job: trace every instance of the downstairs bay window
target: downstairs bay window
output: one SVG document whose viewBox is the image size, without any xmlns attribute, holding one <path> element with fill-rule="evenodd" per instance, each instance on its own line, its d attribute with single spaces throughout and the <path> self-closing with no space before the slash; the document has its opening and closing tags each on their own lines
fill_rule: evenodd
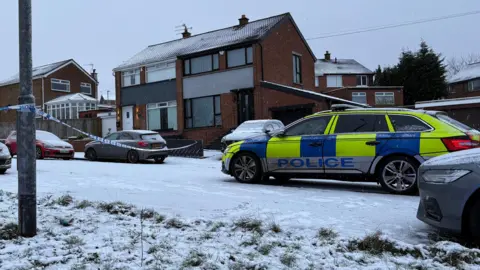
<svg viewBox="0 0 480 270">
<path fill-rule="evenodd" d="M 164 131 L 173 130 L 177 130 L 177 105 L 176 101 L 170 101 L 168 102 L 163 102 L 157 103 L 147 104 L 147 128 L 150 130 Z"/>
<path fill-rule="evenodd" d="M 217 127 L 222 125 L 220 99 L 220 95 L 214 95 L 216 96 L 211 96 L 189 99 L 185 99 L 185 104 L 184 108 L 185 112 L 185 127 L 188 128 L 211 127 Z"/>
</svg>

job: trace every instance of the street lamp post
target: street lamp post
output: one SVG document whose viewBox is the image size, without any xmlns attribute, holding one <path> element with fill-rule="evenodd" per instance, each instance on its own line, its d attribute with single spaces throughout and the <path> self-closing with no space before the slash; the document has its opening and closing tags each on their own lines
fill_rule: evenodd
<svg viewBox="0 0 480 270">
<path fill-rule="evenodd" d="M 21 236 L 28 237 L 32 237 L 36 235 L 37 227 L 36 189 L 36 158 L 35 154 L 36 150 L 35 141 L 35 112 L 31 110 L 24 110 L 20 109 L 17 113 L 17 147 L 18 191 L 18 214 L 19 232 Z M 18 0 L 19 28 L 19 64 L 20 94 L 18 98 L 19 104 L 24 104 L 35 105 L 35 99 L 33 95 L 32 84 L 32 27 L 31 0 Z"/>
</svg>

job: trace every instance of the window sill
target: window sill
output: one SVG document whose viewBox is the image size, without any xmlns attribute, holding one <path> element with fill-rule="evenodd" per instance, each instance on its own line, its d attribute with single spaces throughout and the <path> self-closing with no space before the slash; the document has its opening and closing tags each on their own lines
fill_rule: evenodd
<svg viewBox="0 0 480 270">
<path fill-rule="evenodd" d="M 299 83 L 293 82 L 294 87 L 295 86 L 299 86 L 303 88 L 304 84 L 303 86 L 303 83 Z"/>
<path fill-rule="evenodd" d="M 72 91 L 68 90 L 69 91 L 61 90 L 51 89 L 51 91 L 58 92 L 69 93 Z"/>
</svg>

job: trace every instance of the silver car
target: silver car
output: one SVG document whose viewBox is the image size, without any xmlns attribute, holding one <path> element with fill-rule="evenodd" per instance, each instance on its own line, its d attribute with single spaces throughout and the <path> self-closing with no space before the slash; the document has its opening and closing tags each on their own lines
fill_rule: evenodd
<svg viewBox="0 0 480 270">
<path fill-rule="evenodd" d="M 418 183 L 420 195 L 420 201 L 417 213 L 417 218 L 426 223 L 438 228 L 466 235 L 473 238 L 480 243 L 480 148 L 455 152 L 433 158 L 425 162 L 419 167 L 418 174 Z"/>
<path fill-rule="evenodd" d="M 0 142 L 0 174 L 5 174 L 6 170 L 11 168 L 11 162 L 12 158 L 10 154 L 10 152 L 7 146 L 4 144 Z"/>
<path fill-rule="evenodd" d="M 144 160 L 153 159 L 158 163 L 163 163 L 168 155 L 168 148 L 166 142 L 159 133 L 147 130 L 126 130 L 113 133 L 105 137 L 104 139 L 114 141 L 118 143 L 141 149 L 145 149 L 145 151 L 126 148 L 96 141 L 91 142 L 85 145 L 85 158 L 92 161 L 99 159 L 121 160 L 125 160 L 130 163 L 136 163 Z"/>
<path fill-rule="evenodd" d="M 267 132 L 273 132 L 281 130 L 285 128 L 284 124 L 280 120 L 270 119 L 266 119 L 262 120 L 250 120 L 244 122 L 235 129 L 232 133 L 228 134 L 222 138 L 221 142 L 222 148 L 221 146 L 222 153 L 226 148 L 226 147 L 232 143 L 240 141 L 256 136 L 264 134 Z"/>
</svg>

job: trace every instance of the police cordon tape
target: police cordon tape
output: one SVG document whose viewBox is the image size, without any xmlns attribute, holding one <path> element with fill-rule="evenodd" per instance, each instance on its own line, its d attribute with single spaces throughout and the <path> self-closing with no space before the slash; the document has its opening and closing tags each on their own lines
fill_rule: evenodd
<svg viewBox="0 0 480 270">
<path fill-rule="evenodd" d="M 33 112 L 41 116 L 46 119 L 54 121 L 70 128 L 93 139 L 93 140 L 102 142 L 103 143 L 129 149 L 140 151 L 152 152 L 163 151 L 172 151 L 189 148 L 197 144 L 198 142 L 185 146 L 176 148 L 158 149 L 148 149 L 135 147 L 119 143 L 115 141 L 105 139 L 88 133 L 74 127 L 64 122 L 63 122 L 47 113 L 43 112 L 42 110 L 38 109 L 32 104 L 23 104 L 21 105 L 14 105 L 10 106 L 0 107 L 0 111 L 15 110 L 25 112 Z"/>
</svg>

